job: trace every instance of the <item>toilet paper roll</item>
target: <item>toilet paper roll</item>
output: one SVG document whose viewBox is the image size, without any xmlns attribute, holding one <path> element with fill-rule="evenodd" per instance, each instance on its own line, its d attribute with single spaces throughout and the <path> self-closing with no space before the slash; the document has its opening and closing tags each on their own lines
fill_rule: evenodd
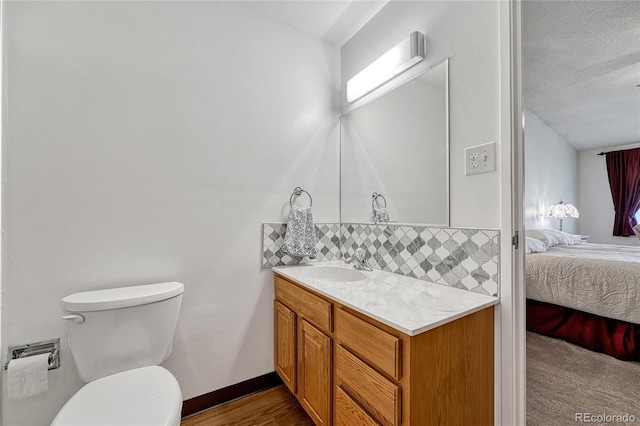
<svg viewBox="0 0 640 426">
<path fill-rule="evenodd" d="M 8 365 L 7 373 L 8 400 L 15 400 L 30 397 L 48 391 L 48 363 L 49 353 L 37 355 L 11 360 Z"/>
</svg>

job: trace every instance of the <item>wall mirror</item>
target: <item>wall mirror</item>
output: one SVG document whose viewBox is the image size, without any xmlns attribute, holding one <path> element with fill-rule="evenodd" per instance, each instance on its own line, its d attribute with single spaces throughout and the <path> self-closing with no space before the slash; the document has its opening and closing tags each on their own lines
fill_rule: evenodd
<svg viewBox="0 0 640 426">
<path fill-rule="evenodd" d="M 448 60 L 444 60 L 421 73 L 412 79 L 366 104 L 359 106 L 341 117 L 341 223 L 371 223 L 373 207 L 381 208 L 385 206 L 390 223 L 419 224 L 449 226 L 449 161 Z M 372 193 L 383 195 L 373 200 Z"/>
</svg>

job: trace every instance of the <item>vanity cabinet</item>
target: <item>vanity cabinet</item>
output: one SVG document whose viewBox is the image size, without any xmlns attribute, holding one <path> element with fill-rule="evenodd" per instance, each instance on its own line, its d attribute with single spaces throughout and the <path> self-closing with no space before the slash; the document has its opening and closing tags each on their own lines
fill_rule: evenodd
<svg viewBox="0 0 640 426">
<path fill-rule="evenodd" d="M 356 426 L 400 426 L 459 425 L 489 426 L 494 424 L 494 375 L 493 306 L 488 307 L 416 335 L 409 335 L 284 277 L 276 274 L 275 349 L 275 369 L 317 425 Z"/>
</svg>

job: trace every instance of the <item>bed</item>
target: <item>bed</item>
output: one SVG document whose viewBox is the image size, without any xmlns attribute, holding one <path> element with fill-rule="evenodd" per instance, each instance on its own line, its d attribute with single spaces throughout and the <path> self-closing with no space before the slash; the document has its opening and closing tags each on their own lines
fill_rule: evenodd
<svg viewBox="0 0 640 426">
<path fill-rule="evenodd" d="M 529 330 L 545 335 L 562 338 L 575 344 L 625 360 L 640 361 L 640 248 L 633 247 L 583 243 L 568 245 L 553 245 L 540 252 L 528 254 L 526 260 L 527 324 Z"/>
</svg>

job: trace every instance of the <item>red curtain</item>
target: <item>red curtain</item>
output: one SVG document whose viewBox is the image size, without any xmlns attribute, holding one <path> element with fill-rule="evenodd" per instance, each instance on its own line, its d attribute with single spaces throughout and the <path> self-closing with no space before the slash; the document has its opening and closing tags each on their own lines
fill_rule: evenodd
<svg viewBox="0 0 640 426">
<path fill-rule="evenodd" d="M 640 148 L 627 150 L 615 151 L 606 153 L 606 159 L 607 169 L 611 191 L 614 204 L 615 214 L 613 236 L 631 236 L 635 234 L 632 228 L 637 224 L 635 216 L 636 212 L 640 209 Z"/>
</svg>

